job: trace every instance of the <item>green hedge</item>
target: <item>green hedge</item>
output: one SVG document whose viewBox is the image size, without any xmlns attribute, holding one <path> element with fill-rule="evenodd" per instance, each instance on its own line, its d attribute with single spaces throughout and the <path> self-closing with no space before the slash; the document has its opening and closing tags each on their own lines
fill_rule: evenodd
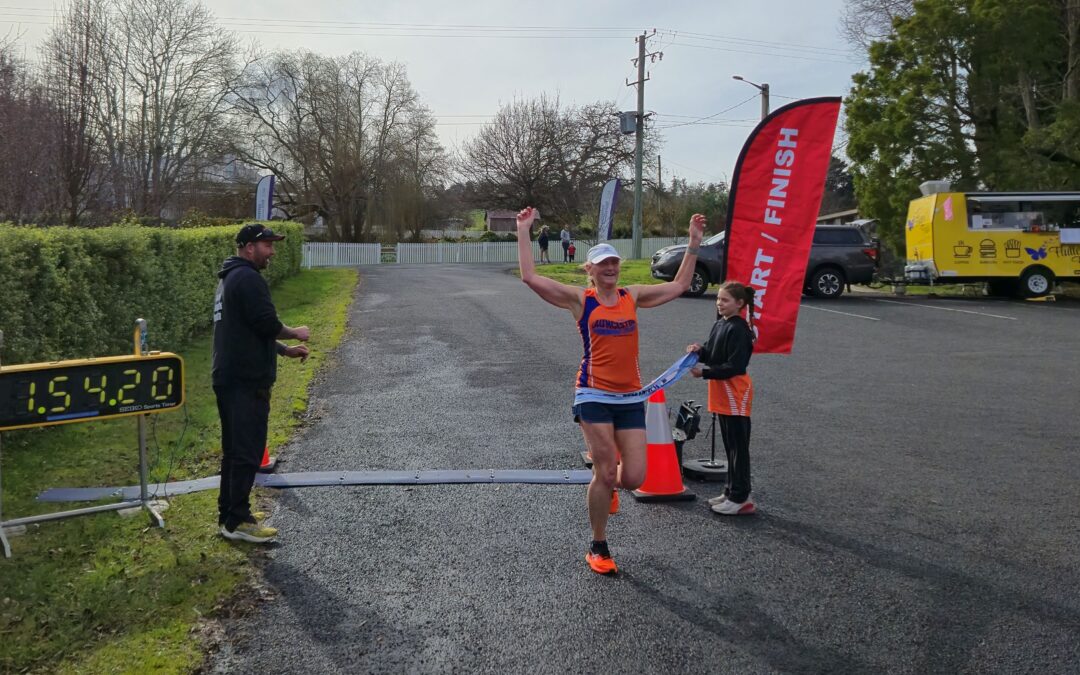
<svg viewBox="0 0 1080 675">
<path fill-rule="evenodd" d="M 147 319 L 150 349 L 173 351 L 186 339 L 211 323 L 213 297 L 222 260 L 236 251 L 234 238 L 239 226 L 174 229 L 123 225 L 96 229 L 19 227 L 0 223 L 0 326 L 5 338 L 0 355 L 3 365 L 132 353 L 134 322 L 138 317 Z M 301 224 L 276 222 L 272 226 L 288 237 L 275 245 L 276 254 L 266 274 L 271 284 L 300 271 L 303 237 Z"/>
</svg>

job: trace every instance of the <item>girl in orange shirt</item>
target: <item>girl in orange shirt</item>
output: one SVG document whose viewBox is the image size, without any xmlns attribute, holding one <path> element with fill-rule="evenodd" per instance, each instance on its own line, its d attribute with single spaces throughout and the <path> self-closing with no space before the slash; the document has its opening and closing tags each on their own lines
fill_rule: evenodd
<svg viewBox="0 0 1080 675">
<path fill-rule="evenodd" d="M 676 298 L 688 290 L 705 224 L 705 217 L 696 213 L 690 220 L 688 247 L 674 281 L 655 285 L 618 286 L 621 258 L 612 245 L 605 243 L 592 247 L 586 255 L 585 269 L 590 281 L 589 289 L 567 285 L 536 274 L 530 248 L 529 229 L 539 213 L 528 206 L 517 215 L 517 235 L 521 279 L 544 300 L 572 313 L 582 337 L 584 354 L 575 384 L 575 398 L 584 398 L 584 390 L 604 395 L 634 392 L 641 389 L 638 356 L 637 308 L 656 307 Z M 606 526 L 609 514 L 617 508 L 616 488 L 635 489 L 643 483 L 646 466 L 646 445 L 644 403 L 581 402 L 574 406 L 574 413 L 579 419 L 584 439 L 593 461 L 593 477 L 588 487 L 587 500 L 592 537 L 586 560 L 591 569 L 601 575 L 618 572 L 606 542 Z"/>
<path fill-rule="evenodd" d="M 698 352 L 701 363 L 690 371 L 693 376 L 708 379 L 708 410 L 718 417 L 728 463 L 727 484 L 723 494 L 709 500 L 712 510 L 723 515 L 751 515 L 757 510 L 750 496 L 751 489 L 749 449 L 753 387 L 747 368 L 753 349 L 754 336 L 752 325 L 754 290 L 738 282 L 729 281 L 722 284 L 718 292 L 716 304 L 719 316 L 704 345 L 692 344 L 687 347 L 687 352 Z M 746 320 L 741 316 L 746 309 Z"/>
</svg>

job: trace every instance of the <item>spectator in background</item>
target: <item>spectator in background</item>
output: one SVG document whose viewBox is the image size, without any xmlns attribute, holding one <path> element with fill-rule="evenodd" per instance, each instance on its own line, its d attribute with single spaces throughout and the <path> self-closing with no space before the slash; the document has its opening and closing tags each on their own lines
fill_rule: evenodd
<svg viewBox="0 0 1080 675">
<path fill-rule="evenodd" d="M 540 263 L 551 263 L 548 252 L 549 236 L 549 231 L 547 225 L 541 227 L 537 241 L 538 243 L 540 254 Z"/>
<path fill-rule="evenodd" d="M 569 249 L 571 245 L 571 236 L 567 226 L 564 225 L 560 233 L 560 239 L 564 254 L 564 262 L 571 262 L 573 259 L 569 252 Z"/>
</svg>

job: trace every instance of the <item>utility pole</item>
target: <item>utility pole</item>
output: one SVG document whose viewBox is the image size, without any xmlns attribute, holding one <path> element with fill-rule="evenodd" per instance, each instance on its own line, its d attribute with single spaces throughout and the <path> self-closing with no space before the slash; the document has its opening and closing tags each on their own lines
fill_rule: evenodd
<svg viewBox="0 0 1080 675">
<path fill-rule="evenodd" d="M 662 59 L 662 52 L 646 53 L 646 42 L 649 37 L 653 37 L 656 33 L 655 28 L 651 34 L 644 32 L 634 40 L 638 43 L 638 57 L 632 61 L 637 67 L 638 71 L 637 80 L 632 83 L 627 81 L 627 86 L 637 85 L 637 104 L 635 158 L 635 182 L 632 239 L 632 258 L 641 259 L 642 213 L 643 149 L 644 127 L 644 83 L 649 79 L 646 75 L 645 68 L 645 58 L 650 56 L 654 62 L 658 57 Z"/>
</svg>

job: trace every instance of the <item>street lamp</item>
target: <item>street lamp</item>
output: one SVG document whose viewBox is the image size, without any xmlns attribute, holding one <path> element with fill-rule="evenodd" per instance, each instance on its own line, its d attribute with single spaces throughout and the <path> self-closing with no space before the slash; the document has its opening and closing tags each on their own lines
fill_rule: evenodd
<svg viewBox="0 0 1080 675">
<path fill-rule="evenodd" d="M 746 83 L 758 89 L 761 93 L 761 118 L 764 119 L 769 113 L 769 95 L 770 89 L 768 83 L 757 84 L 748 80 L 747 80 L 740 75 L 733 75 L 732 78 Z"/>
</svg>

